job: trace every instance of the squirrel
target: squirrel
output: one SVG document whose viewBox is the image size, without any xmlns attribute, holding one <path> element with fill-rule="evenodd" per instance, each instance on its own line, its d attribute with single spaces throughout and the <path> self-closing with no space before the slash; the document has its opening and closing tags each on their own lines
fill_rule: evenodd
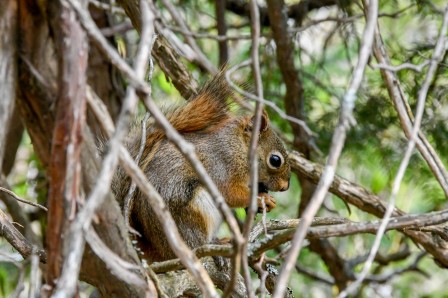
<svg viewBox="0 0 448 298">
<path fill-rule="evenodd" d="M 250 206 L 250 169 L 248 155 L 253 125 L 253 116 L 236 115 L 231 112 L 229 100 L 234 94 L 221 72 L 205 85 L 198 94 L 182 105 L 168 108 L 164 113 L 172 125 L 186 140 L 194 145 L 197 155 L 228 204 L 231 208 L 246 207 Z M 166 137 L 164 131 L 155 125 L 151 117 L 147 124 L 145 145 L 139 165 L 164 200 L 174 219 L 181 235 L 188 246 L 194 248 L 211 242 L 221 222 L 221 216 L 210 195 L 187 160 Z M 267 191 L 284 191 L 289 188 L 290 172 L 286 150 L 281 140 L 270 126 L 267 113 L 263 111 L 256 154 L 259 166 L 258 205 L 261 209 L 263 197 L 267 212 L 276 207 L 276 201 Z M 133 195 L 129 216 L 130 226 L 142 235 L 136 238 L 144 259 L 149 263 L 171 259 L 176 257 L 170 247 L 161 226 L 145 196 L 137 189 Z M 118 169 L 111 186 L 121 206 L 129 190 L 131 182 L 122 169 Z M 136 157 L 141 144 L 142 128 L 137 125 L 126 142 L 127 149 Z"/>
</svg>

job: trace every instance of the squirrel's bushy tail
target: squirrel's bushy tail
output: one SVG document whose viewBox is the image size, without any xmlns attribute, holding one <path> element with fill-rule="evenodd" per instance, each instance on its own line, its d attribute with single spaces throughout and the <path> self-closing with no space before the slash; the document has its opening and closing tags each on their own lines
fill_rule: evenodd
<svg viewBox="0 0 448 298">
<path fill-rule="evenodd" d="M 169 108 L 165 113 L 166 118 L 177 131 L 181 133 L 204 132 L 209 132 L 220 127 L 226 123 L 231 119 L 229 98 L 233 96 L 233 91 L 225 79 L 225 71 L 223 70 L 215 76 L 200 90 L 198 94 L 186 102 L 186 104 Z M 143 155 L 144 156 L 139 165 L 144 169 L 155 154 L 161 142 L 165 137 L 165 132 L 154 125 L 147 128 L 147 137 Z"/>
<path fill-rule="evenodd" d="M 176 130 L 182 133 L 196 132 L 206 130 L 210 130 L 223 124 L 231 117 L 229 113 L 229 99 L 233 93 L 230 87 L 227 83 L 224 76 L 224 71 L 222 71 L 206 84 L 195 97 L 191 99 L 184 105 L 171 109 L 166 113 L 166 117 Z"/>
</svg>

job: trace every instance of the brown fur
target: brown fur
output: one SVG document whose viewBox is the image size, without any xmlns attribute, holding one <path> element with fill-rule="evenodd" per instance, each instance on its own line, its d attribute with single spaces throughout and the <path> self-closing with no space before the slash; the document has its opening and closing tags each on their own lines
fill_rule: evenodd
<svg viewBox="0 0 448 298">
<path fill-rule="evenodd" d="M 180 132 L 187 141 L 195 145 L 197 155 L 224 197 L 230 207 L 248 207 L 250 200 L 248 151 L 253 125 L 252 116 L 235 116 L 230 112 L 228 99 L 233 95 L 221 73 L 208 83 L 197 96 L 183 105 L 168 109 L 165 114 L 170 123 Z M 142 159 L 140 165 L 150 181 L 164 199 L 178 226 L 180 233 L 188 245 L 193 248 L 208 243 L 219 225 L 220 216 L 209 195 L 201 185 L 194 170 L 172 143 L 167 140 L 164 132 L 155 125 L 149 125 Z M 259 164 L 259 181 L 263 183 L 267 190 L 282 191 L 288 189 L 290 174 L 285 147 L 270 127 L 267 114 L 263 113 L 262 126 L 259 132 L 259 142 L 257 150 L 257 156 Z M 130 221 L 132 226 L 143 235 L 137 239 L 144 252 L 144 256 L 149 262 L 160 261 L 175 257 L 169 246 L 161 226 L 154 214 L 148 201 L 140 192 L 136 191 L 133 199 L 134 203 L 131 210 Z M 129 188 L 130 180 L 121 169 L 114 178 L 113 189 L 119 201 L 123 200 Z M 136 156 L 140 145 L 141 131 L 137 130 L 127 145 L 134 157 Z M 278 168 L 272 168 L 267 163 L 272 152 L 283 157 L 284 163 Z M 268 210 L 275 207 L 275 201 L 268 193 L 259 194 L 268 202 Z"/>
</svg>

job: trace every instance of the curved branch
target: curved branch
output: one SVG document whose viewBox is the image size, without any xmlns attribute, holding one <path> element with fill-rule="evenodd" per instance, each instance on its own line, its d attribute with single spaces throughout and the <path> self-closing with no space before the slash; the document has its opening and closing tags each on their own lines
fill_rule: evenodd
<svg viewBox="0 0 448 298">
<path fill-rule="evenodd" d="M 45 251 L 38 248 L 27 240 L 13 225 L 9 220 L 4 212 L 0 210 L 0 235 L 4 237 L 25 259 L 34 253 L 38 255 L 41 262 L 46 264 L 47 260 L 47 256 Z"/>
<path fill-rule="evenodd" d="M 328 6 L 339 5 L 341 1 L 335 0 L 312 0 L 310 1 L 301 1 L 295 4 L 290 5 L 286 7 L 286 11 L 288 18 L 295 20 L 298 25 L 302 25 L 301 24 L 308 13 L 313 10 Z M 249 4 L 247 1 L 237 0 L 226 0 L 226 9 L 238 15 L 242 16 L 249 17 Z M 269 26 L 270 22 L 268 16 L 268 11 L 269 9 L 265 6 L 259 6 L 260 22 L 261 26 Z"/>
<path fill-rule="evenodd" d="M 348 203 L 355 206 L 359 209 L 382 218 L 386 211 L 386 204 L 381 198 L 362 187 L 339 176 L 335 175 L 334 179 L 330 186 L 329 191 Z M 411 238 L 415 242 L 421 245 L 428 253 L 432 254 L 439 264 L 448 267 L 448 252 L 444 247 L 444 241 L 441 243 L 439 239 L 433 237 L 431 234 L 420 231 L 412 230 L 403 230 L 402 232 Z M 323 172 L 323 166 L 311 162 L 300 156 L 299 153 L 293 152 L 288 157 L 292 167 L 299 176 L 309 180 L 317 184 Z M 402 210 L 395 208 L 391 216 L 401 216 L 406 214 Z"/>
<path fill-rule="evenodd" d="M 196 94 L 197 83 L 190 74 L 184 64 L 180 61 L 179 56 L 166 40 L 163 36 L 159 36 L 154 45 L 152 51 L 152 55 L 158 65 L 166 75 L 172 82 L 176 88 L 184 98 L 188 99 L 189 98 Z M 122 6 L 137 31 L 141 32 L 142 25 L 141 24 L 140 0 L 118 0 L 117 2 Z M 160 26 L 156 20 L 155 25 L 157 31 L 160 31 Z"/>
</svg>

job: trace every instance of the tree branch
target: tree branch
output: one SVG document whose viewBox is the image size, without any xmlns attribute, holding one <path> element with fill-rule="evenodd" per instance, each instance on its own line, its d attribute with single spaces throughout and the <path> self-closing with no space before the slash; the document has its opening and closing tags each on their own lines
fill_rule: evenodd
<svg viewBox="0 0 448 298">
<path fill-rule="evenodd" d="M 360 186 L 336 175 L 329 189 L 329 191 L 348 203 L 353 205 L 361 210 L 382 218 L 386 211 L 386 203 L 378 196 L 372 193 Z M 423 246 L 426 251 L 433 255 L 436 260 L 445 267 L 448 267 L 448 253 L 439 239 L 435 238 L 429 234 L 420 231 L 408 230 L 401 231 L 411 238 L 415 242 Z M 289 159 L 292 168 L 295 169 L 298 175 L 311 181 L 317 184 L 323 172 L 323 166 L 311 162 L 302 157 L 297 153 L 291 153 Z M 403 211 L 395 208 L 391 216 L 401 216 L 406 214 Z"/>
<path fill-rule="evenodd" d="M 156 62 L 165 74 L 171 80 L 173 84 L 183 97 L 187 99 L 190 98 L 196 94 L 197 84 L 188 71 L 183 63 L 179 60 L 179 56 L 167 42 L 164 37 L 160 36 L 157 39 L 153 47 L 152 54 Z M 141 31 L 142 26 L 141 26 L 140 0 L 118 0 L 117 2 L 121 5 L 132 22 L 137 31 Z M 156 21 L 156 30 L 160 29 Z"/>
<path fill-rule="evenodd" d="M 389 96 L 392 100 L 399 117 L 401 125 L 406 136 L 410 139 L 414 118 L 412 112 L 405 94 L 402 89 L 400 82 L 395 73 L 389 70 L 391 64 L 378 27 L 378 31 L 375 36 L 375 42 L 373 48 L 373 53 L 378 63 L 383 66 L 387 66 L 389 69 L 381 68 L 380 71 L 388 91 Z M 415 144 L 420 153 L 425 160 L 444 191 L 445 196 L 448 198 L 448 174 L 442 161 L 425 136 L 421 131 L 415 141 Z"/>
<path fill-rule="evenodd" d="M 290 5 L 286 7 L 286 13 L 288 17 L 295 20 L 297 24 L 301 25 L 301 24 L 308 13 L 313 10 L 328 6 L 337 5 L 341 4 L 336 0 L 311 0 L 309 1 L 301 1 L 295 4 Z M 242 16 L 249 17 L 249 5 L 247 1 L 237 0 L 226 0 L 226 9 L 238 15 Z M 263 6 L 259 6 L 260 22 L 261 26 L 270 26 L 270 21 L 268 17 L 269 8 Z"/>
<path fill-rule="evenodd" d="M 22 256 L 22 257 L 26 259 L 35 252 L 39 257 L 41 262 L 46 264 L 47 260 L 47 256 L 45 251 L 36 247 L 25 238 L 13 225 L 9 220 L 5 214 L 0 209 L 0 232 L 1 236 L 5 238 Z"/>
<path fill-rule="evenodd" d="M 329 156 L 322 176 L 310 201 L 311 202 L 304 211 L 302 217 L 303 221 L 297 229 L 292 243 L 292 247 L 281 270 L 277 287 L 273 296 L 275 298 L 280 298 L 283 294 L 286 288 L 287 281 L 294 266 L 306 234 L 306 231 L 310 224 L 312 219 L 320 207 L 331 183 L 334 177 L 336 166 L 344 144 L 348 127 L 353 121 L 352 111 L 353 111 L 357 92 L 363 78 L 365 68 L 369 59 L 375 31 L 375 26 L 377 22 L 378 4 L 377 0 L 370 0 L 368 9 L 368 13 L 357 64 L 354 70 L 348 87 L 341 106 L 339 122 L 334 132 L 331 144 Z"/>
<path fill-rule="evenodd" d="M 2 11 L 0 19 L 0 34 L 2 37 L 2 41 L 0 45 L 0 74 L 0 99 L 0 127 L 3 127 L 0 131 L 0 171 L 3 172 L 3 163 L 6 147 L 7 135 L 12 122 L 13 112 L 15 105 L 16 93 L 15 91 L 18 77 L 17 64 L 17 44 L 15 40 L 18 31 L 17 20 L 18 7 L 16 1 L 8 1 L 0 3 L 0 11 Z"/>
</svg>

